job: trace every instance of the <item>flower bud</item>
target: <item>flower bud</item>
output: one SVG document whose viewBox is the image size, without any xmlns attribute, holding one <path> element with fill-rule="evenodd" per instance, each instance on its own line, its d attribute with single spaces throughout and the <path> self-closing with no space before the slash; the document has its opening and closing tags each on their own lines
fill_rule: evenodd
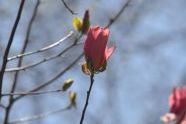
<svg viewBox="0 0 186 124">
<path fill-rule="evenodd" d="M 76 31 L 81 32 L 82 30 L 82 20 L 79 18 L 75 17 L 73 20 L 73 26 Z"/>
<path fill-rule="evenodd" d="M 70 88 L 71 84 L 72 85 L 74 81 L 72 79 L 68 79 L 67 81 L 66 79 L 62 87 L 62 91 L 65 91 Z"/>
<path fill-rule="evenodd" d="M 83 18 L 82 31 L 82 33 L 86 34 L 87 33 L 90 26 L 89 12 L 90 11 L 86 10 Z"/>
<path fill-rule="evenodd" d="M 114 51 L 115 50 L 115 46 L 108 48 L 107 45 L 109 34 L 109 29 L 107 28 L 95 27 L 91 27 L 88 32 L 87 37 L 84 44 L 84 51 L 86 63 L 82 67 L 84 73 L 85 71 L 85 74 L 92 73 L 96 73 L 104 71 L 106 69 L 107 61 L 110 57 Z M 86 73 L 87 72 L 89 73 Z"/>
</svg>

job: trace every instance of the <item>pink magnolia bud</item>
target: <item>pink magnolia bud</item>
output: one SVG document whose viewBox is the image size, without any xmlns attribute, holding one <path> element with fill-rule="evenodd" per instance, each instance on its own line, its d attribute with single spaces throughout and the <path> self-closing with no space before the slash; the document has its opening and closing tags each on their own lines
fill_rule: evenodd
<svg viewBox="0 0 186 124">
<path fill-rule="evenodd" d="M 89 20 L 90 16 L 89 18 L 89 12 L 90 11 L 86 10 L 83 18 L 82 31 L 82 33 L 86 34 L 90 26 L 90 18 Z"/>
<path fill-rule="evenodd" d="M 92 67 L 95 73 L 95 71 L 98 72 L 103 71 L 103 68 L 105 68 L 107 60 L 108 60 L 114 51 L 115 50 L 115 46 L 110 48 L 107 47 L 107 44 L 109 36 L 109 29 L 107 28 L 103 28 L 96 26 L 89 28 L 89 29 L 86 40 L 85 41 L 84 48 L 84 52 L 87 63 L 89 66 L 91 63 L 91 68 Z M 89 68 L 88 68 L 91 70 L 93 70 Z"/>
</svg>

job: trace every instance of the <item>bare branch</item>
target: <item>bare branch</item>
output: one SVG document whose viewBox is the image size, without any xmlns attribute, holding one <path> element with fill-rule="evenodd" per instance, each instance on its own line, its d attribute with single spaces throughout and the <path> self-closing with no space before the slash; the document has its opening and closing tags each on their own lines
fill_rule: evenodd
<svg viewBox="0 0 186 124">
<path fill-rule="evenodd" d="M 69 65 L 63 70 L 49 80 L 47 82 L 43 83 L 35 88 L 29 91 L 30 92 L 34 92 L 39 90 L 53 83 L 53 82 L 64 74 L 75 65 L 77 61 L 78 61 L 82 58 L 84 54 L 83 53 L 81 54 L 71 63 L 69 64 L 71 65 Z M 25 96 L 23 95 L 21 96 L 19 96 L 14 99 L 17 100 Z"/>
<path fill-rule="evenodd" d="M 64 49 L 63 51 L 56 55 L 54 55 L 50 57 L 45 58 L 37 62 L 33 63 L 29 65 L 18 67 L 6 69 L 5 72 L 12 72 L 24 70 L 34 67 L 45 62 L 47 62 L 51 60 L 55 59 L 59 57 L 63 57 L 63 54 L 67 52 L 67 51 L 71 49 L 75 46 L 82 44 L 83 43 L 79 43 L 77 44 L 73 44 Z"/>
<path fill-rule="evenodd" d="M 61 0 L 64 5 L 69 12 L 73 15 L 78 14 L 72 10 L 66 3 L 64 0 Z"/>
<path fill-rule="evenodd" d="M 40 119 L 47 117 L 51 115 L 57 114 L 58 113 L 63 112 L 70 109 L 70 108 L 68 105 L 66 108 L 62 108 L 55 110 L 50 111 L 37 115 L 35 115 L 31 117 L 26 117 L 12 121 L 7 124 L 15 124 L 26 123 L 26 122 Z"/>
<path fill-rule="evenodd" d="M 115 15 L 115 17 L 109 20 L 109 22 L 106 27 L 110 27 L 121 15 L 124 11 L 129 5 L 129 4 L 131 1 L 132 0 L 128 0 L 122 7 L 119 12 Z"/>
<path fill-rule="evenodd" d="M 2 90 L 3 80 L 5 69 L 6 68 L 8 55 L 13 41 L 14 37 L 18 24 L 21 17 L 22 12 L 25 1 L 26 0 L 22 0 L 20 4 L 19 9 L 17 14 L 16 19 L 11 32 L 8 42 L 7 47 L 6 47 L 3 59 L 3 62 L 0 73 L 0 102 L 1 100 L 1 96 Z"/>
<path fill-rule="evenodd" d="M 69 32 L 69 33 L 58 41 L 45 47 L 41 48 L 41 49 L 30 52 L 25 53 L 14 56 L 8 58 L 8 61 L 10 61 L 21 57 L 30 55 L 38 53 L 43 52 L 50 49 L 59 45 L 64 41 L 70 37 L 71 37 L 74 32 L 72 31 Z"/>
<path fill-rule="evenodd" d="M 44 94 L 55 93 L 64 91 L 61 89 L 58 89 L 56 90 L 43 91 L 33 92 L 27 92 L 13 93 L 4 93 L 3 92 L 2 97 L 5 96 L 17 96 L 17 95 L 21 96 L 25 95 L 23 96 L 34 95 L 39 95 Z"/>
<path fill-rule="evenodd" d="M 94 83 L 94 76 L 93 72 L 90 76 L 90 85 L 88 90 L 87 93 L 86 101 L 83 109 L 80 121 L 80 124 L 83 124 L 84 119 L 86 110 L 88 106 L 89 99 L 92 88 L 92 87 Z"/>
<path fill-rule="evenodd" d="M 39 4 L 40 4 L 40 0 L 37 0 L 37 2 L 34 8 L 34 10 L 30 20 L 28 26 L 26 33 L 25 39 L 23 43 L 22 49 L 21 50 L 21 54 L 25 52 L 27 47 L 28 41 L 29 43 L 29 38 L 33 22 L 34 22 L 37 12 Z M 19 75 L 18 71 L 17 73 L 16 71 L 13 82 L 11 89 L 11 93 L 13 93 L 16 87 L 17 82 Z M 18 61 L 18 65 L 16 66 L 20 67 L 22 64 L 23 59 L 21 56 L 20 59 Z"/>
<path fill-rule="evenodd" d="M 29 37 L 31 29 L 34 19 L 35 19 L 39 4 L 41 3 L 39 2 L 41 1 L 37 0 L 32 16 L 28 25 L 27 31 L 26 33 L 25 40 L 24 40 L 22 48 L 21 53 L 24 53 L 27 47 L 28 41 L 29 41 Z M 7 123 L 9 119 L 10 112 L 13 104 L 14 104 L 14 101 L 13 96 L 10 96 L 8 99 L 9 102 L 8 105 L 5 110 L 4 124 L 8 124 Z M 19 75 L 19 72 L 16 72 L 14 77 L 13 82 L 12 84 L 10 93 L 13 93 L 15 90 Z M 21 57 L 18 62 L 17 66 L 19 67 L 23 64 L 22 63 L 23 58 Z"/>
</svg>

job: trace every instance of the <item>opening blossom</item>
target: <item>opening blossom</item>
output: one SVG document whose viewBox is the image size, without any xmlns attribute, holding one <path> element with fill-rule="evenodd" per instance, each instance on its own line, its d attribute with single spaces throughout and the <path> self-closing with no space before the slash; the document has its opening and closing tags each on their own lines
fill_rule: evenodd
<svg viewBox="0 0 186 124">
<path fill-rule="evenodd" d="M 109 36 L 109 30 L 108 28 L 104 28 L 96 26 L 93 27 L 90 27 L 87 34 L 87 37 L 84 44 L 84 51 L 86 62 L 87 63 L 82 66 L 84 72 L 87 74 L 101 72 L 105 70 L 106 68 L 107 61 L 110 57 L 114 51 L 115 50 L 115 46 L 114 46 L 110 48 L 107 47 L 107 44 Z"/>
<path fill-rule="evenodd" d="M 169 124 L 169 123 L 172 124 L 186 124 L 186 114 L 185 116 L 186 108 L 186 87 L 182 87 L 178 88 L 179 87 L 175 88 L 174 88 L 170 96 L 169 97 L 169 102 L 170 112 L 166 114 L 161 118 L 164 123 Z"/>
<path fill-rule="evenodd" d="M 176 116 L 178 116 L 182 114 L 183 114 L 184 111 L 186 111 L 186 87 L 181 87 L 183 88 L 174 88 L 172 93 L 169 98 L 169 100 L 170 112 L 176 114 Z"/>
</svg>

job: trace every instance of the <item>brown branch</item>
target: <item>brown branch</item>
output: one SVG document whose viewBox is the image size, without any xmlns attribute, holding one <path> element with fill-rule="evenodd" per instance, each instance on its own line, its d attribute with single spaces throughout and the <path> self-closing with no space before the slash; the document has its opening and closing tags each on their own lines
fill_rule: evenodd
<svg viewBox="0 0 186 124">
<path fill-rule="evenodd" d="M 82 52 L 72 63 L 63 70 L 57 74 L 52 78 L 44 83 L 43 83 L 37 87 L 29 91 L 30 92 L 34 92 L 39 90 L 51 84 L 57 79 L 64 74 L 73 67 L 76 63 L 78 61 L 82 58 L 84 54 Z M 84 34 L 80 34 L 77 38 L 75 38 L 73 45 L 76 45 L 83 35 Z M 19 96 L 14 99 L 14 101 L 16 101 L 25 96 L 23 95 L 24 96 Z"/>
<path fill-rule="evenodd" d="M 68 105 L 67 107 L 58 109 L 56 110 L 49 111 L 41 114 L 36 115 L 29 117 L 24 117 L 20 119 L 14 120 L 8 123 L 9 124 L 17 124 L 24 123 L 30 121 L 41 119 L 49 116 L 52 115 L 62 112 L 63 112 L 70 109 L 70 108 Z"/>
<path fill-rule="evenodd" d="M 19 9 L 17 14 L 16 19 L 13 26 L 10 36 L 8 42 L 7 47 L 6 47 L 3 59 L 3 61 L 0 73 L 0 102 L 1 100 L 1 96 L 2 90 L 3 80 L 5 69 L 6 68 L 8 55 L 13 41 L 14 37 L 18 24 L 21 17 L 22 12 L 25 1 L 26 0 L 22 0 L 20 4 Z"/>
<path fill-rule="evenodd" d="M 22 53 L 24 53 L 27 47 L 28 41 L 29 41 L 29 37 L 31 29 L 34 19 L 35 19 L 37 10 L 40 3 L 40 2 L 41 1 L 37 0 L 37 2 L 35 6 L 34 11 L 31 18 L 30 22 L 29 22 L 25 38 L 21 52 Z M 10 112 L 14 102 L 13 96 L 11 95 L 8 100 L 9 101 L 8 105 L 5 110 L 4 124 L 7 124 L 9 119 Z M 19 75 L 19 72 L 16 72 L 13 80 L 13 84 L 12 84 L 10 93 L 13 93 L 15 90 L 17 83 Z M 18 65 L 16 66 L 20 67 L 22 64 L 22 62 L 23 58 L 21 57 L 18 62 Z M 22 0 L 23 3 L 24 0 Z"/>
<path fill-rule="evenodd" d="M 2 97 L 5 96 L 17 96 L 17 95 L 21 96 L 25 95 L 23 96 L 34 95 L 39 95 L 53 93 L 61 92 L 64 90 L 60 89 L 55 90 L 44 91 L 32 92 L 27 92 L 13 93 L 4 93 L 3 92 Z"/>
<path fill-rule="evenodd" d="M 16 59 L 21 57 L 30 55 L 38 53 L 43 52 L 50 49 L 59 45 L 64 41 L 70 37 L 71 37 L 74 32 L 72 31 L 69 32 L 69 33 L 58 41 L 49 45 L 42 48 L 41 49 L 29 52 L 20 54 L 15 56 L 9 57 L 8 60 L 9 61 Z"/>
<path fill-rule="evenodd" d="M 128 7 L 130 2 L 132 1 L 130 0 L 128 0 L 122 7 L 119 12 L 114 16 L 116 17 L 113 17 L 113 18 L 109 20 L 109 22 L 106 27 L 110 27 L 121 15 L 127 7 Z"/>
<path fill-rule="evenodd" d="M 90 86 L 87 92 L 86 102 L 85 103 L 82 113 L 80 121 L 80 124 L 83 124 L 85 113 L 88 106 L 89 99 L 92 88 L 94 81 L 94 74 L 91 74 L 90 77 Z"/>
<path fill-rule="evenodd" d="M 38 9 L 39 3 L 40 5 L 40 0 L 37 0 L 37 2 L 34 9 L 33 14 L 28 25 L 28 26 L 25 38 L 21 52 L 21 54 L 25 52 L 27 47 L 28 41 L 29 43 L 29 38 L 32 26 L 33 23 L 36 16 L 36 14 Z M 16 87 L 17 81 L 19 76 L 19 72 L 16 72 L 14 78 L 12 87 L 11 92 L 12 93 L 13 93 Z M 18 61 L 18 65 L 16 66 L 20 67 L 22 64 L 23 59 L 21 56 L 20 59 Z"/>
<path fill-rule="evenodd" d="M 35 88 L 29 91 L 30 92 L 34 92 L 39 90 L 53 83 L 53 82 L 64 74 L 75 65 L 75 63 L 81 59 L 83 55 L 84 54 L 80 54 L 72 63 L 69 64 L 71 65 L 69 65 L 63 70 L 49 80 L 47 82 L 43 83 Z M 21 96 L 19 96 L 14 99 L 17 100 L 25 96 L 23 95 Z"/>
<path fill-rule="evenodd" d="M 73 15 L 78 14 L 72 10 L 66 3 L 64 0 L 61 0 L 61 1 L 67 10 Z"/>
<path fill-rule="evenodd" d="M 80 44 L 73 44 L 64 49 L 63 51 L 57 54 L 50 57 L 47 57 L 37 62 L 24 66 L 19 67 L 11 68 L 6 69 L 5 72 L 12 72 L 24 70 L 25 72 L 25 70 L 36 66 L 41 64 L 45 62 L 47 62 L 51 60 L 55 59 L 59 57 L 62 57 L 63 54 L 67 52 L 67 51 L 71 49 L 75 46 L 82 44 L 83 43 L 78 43 Z"/>
</svg>

